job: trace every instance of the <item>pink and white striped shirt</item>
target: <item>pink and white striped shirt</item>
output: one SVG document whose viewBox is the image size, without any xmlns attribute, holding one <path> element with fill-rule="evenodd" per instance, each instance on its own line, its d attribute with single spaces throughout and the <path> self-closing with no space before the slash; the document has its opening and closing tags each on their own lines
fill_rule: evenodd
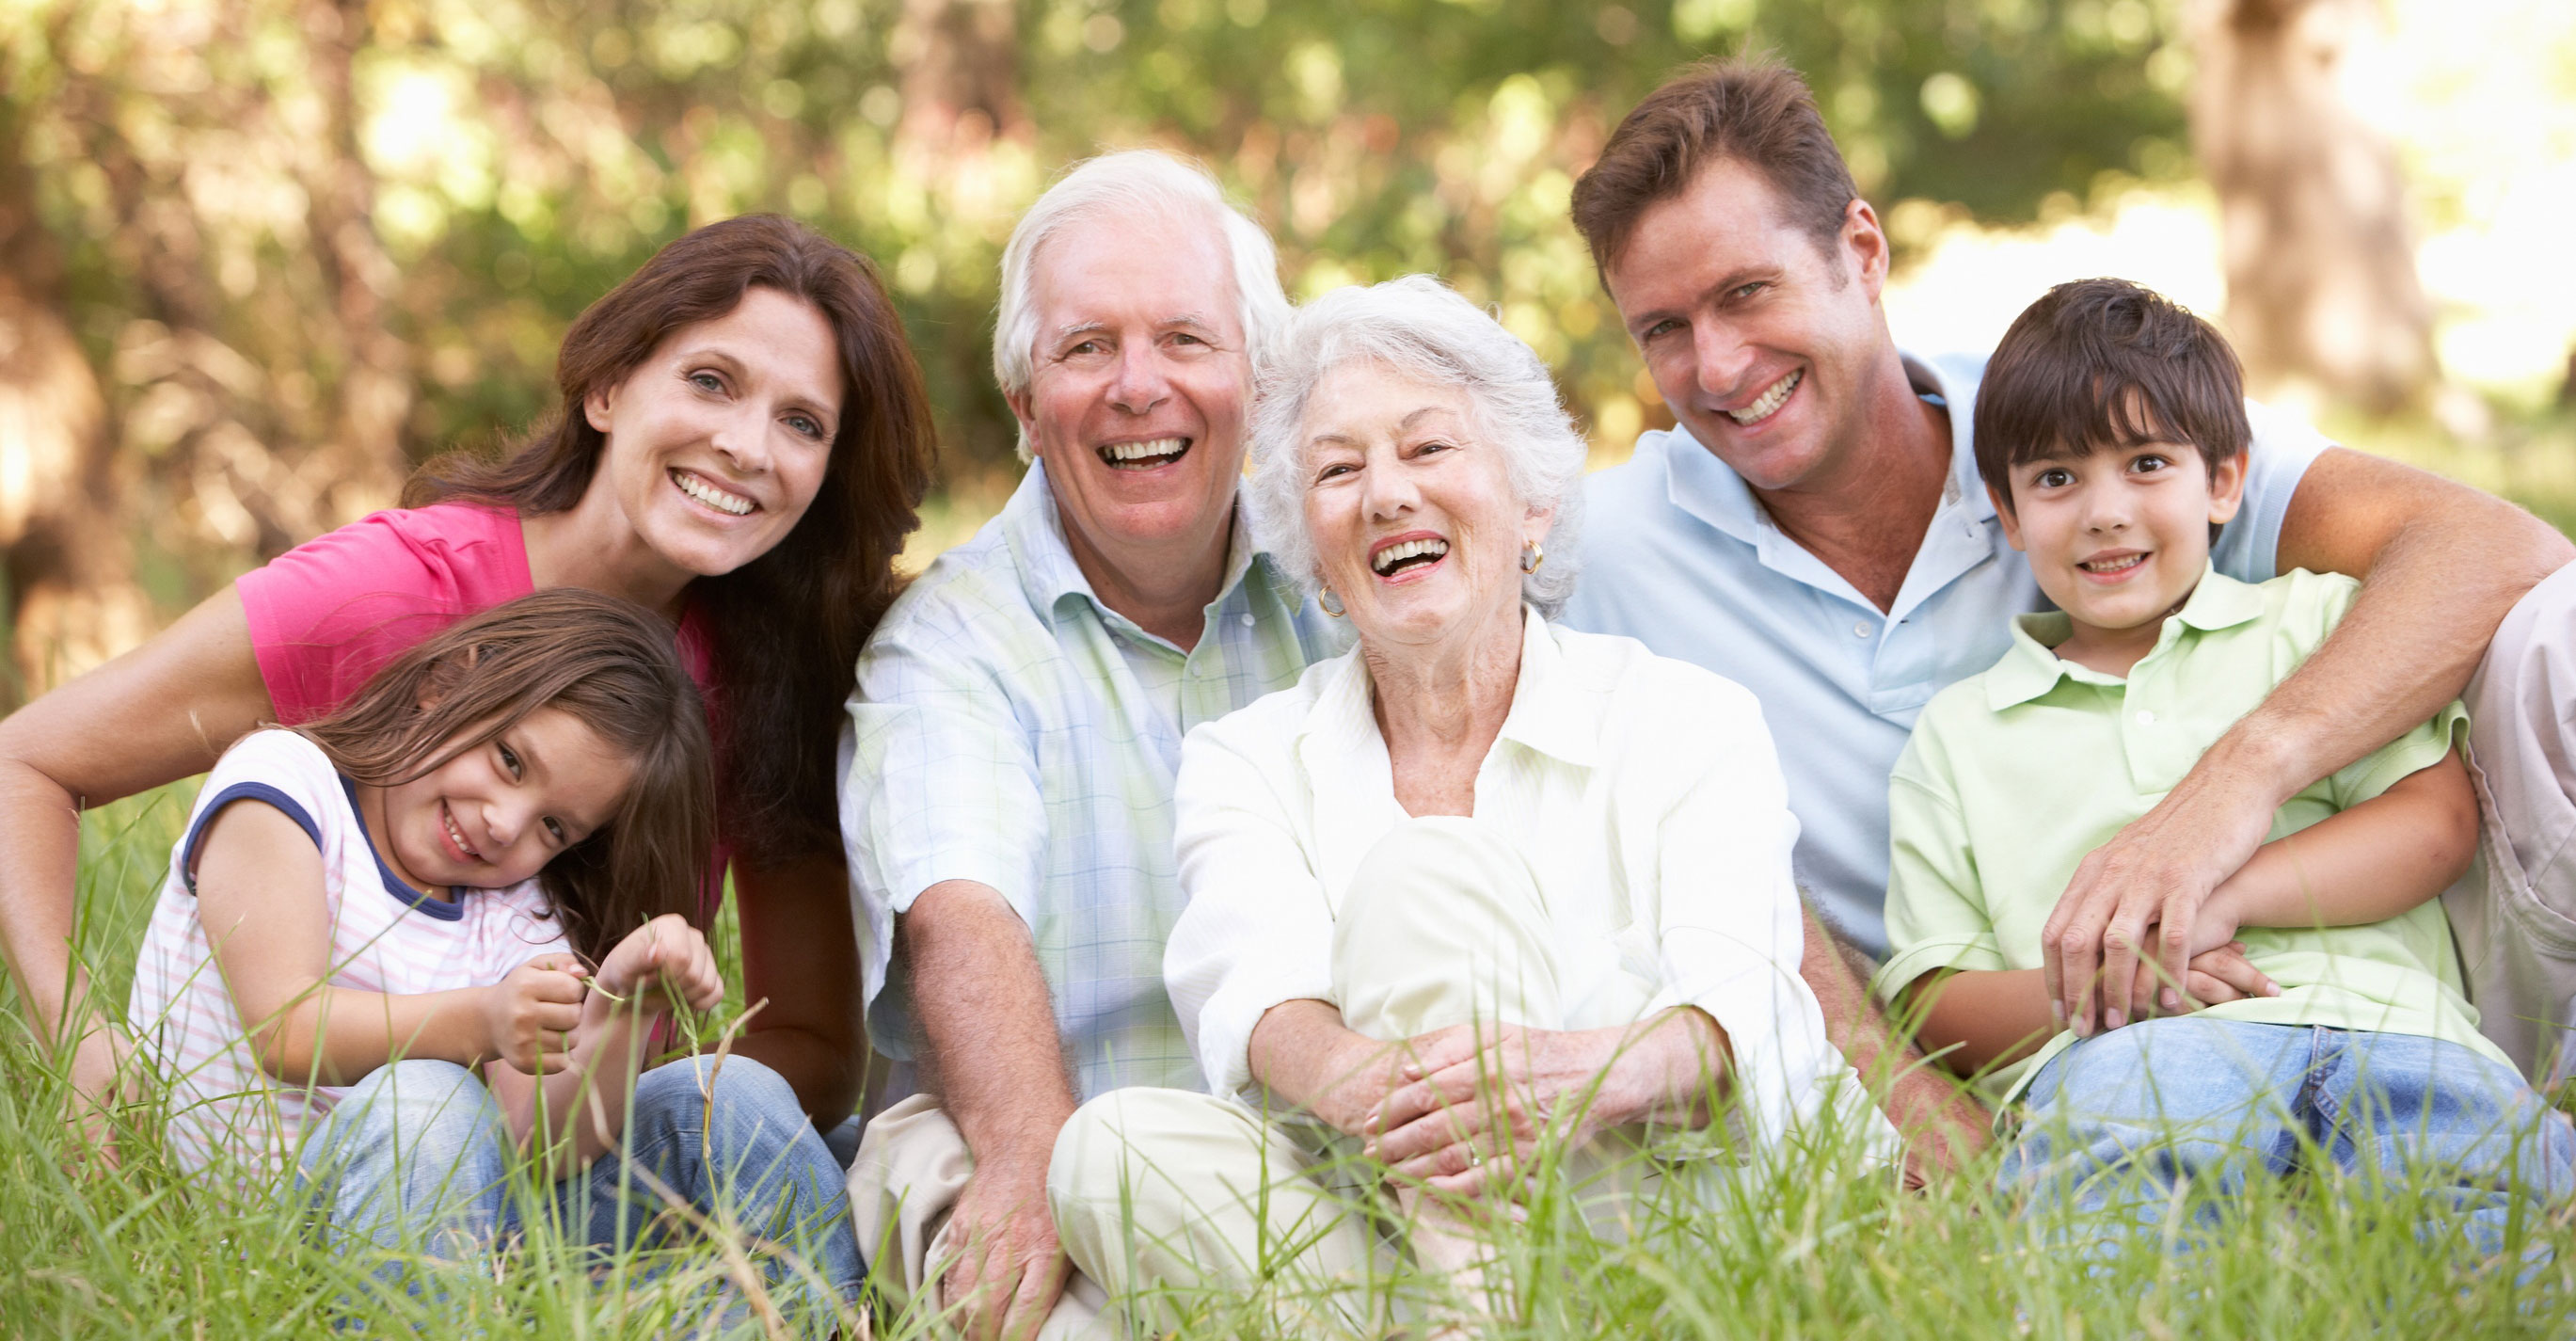
<svg viewBox="0 0 2576 1341">
<path fill-rule="evenodd" d="M 534 880 L 499 890 L 460 889 L 458 902 L 447 903 L 412 889 L 384 866 L 358 812 L 352 787 L 314 743 L 289 730 L 252 732 L 228 750 L 204 782 L 142 942 L 129 1004 L 129 1023 L 170 1084 L 168 1137 L 173 1154 L 189 1169 L 203 1168 L 221 1154 L 272 1169 L 295 1150 L 308 1122 L 327 1112 L 345 1089 L 280 1085 L 263 1072 L 247 1041 L 246 1030 L 219 972 L 194 893 L 194 861 L 205 826 L 225 806 L 244 801 L 269 805 L 293 819 L 313 839 L 322 856 L 325 904 L 332 928 L 328 982 L 335 987 L 391 995 L 413 995 L 494 984 L 532 957 L 569 948 L 545 895 Z"/>
</svg>

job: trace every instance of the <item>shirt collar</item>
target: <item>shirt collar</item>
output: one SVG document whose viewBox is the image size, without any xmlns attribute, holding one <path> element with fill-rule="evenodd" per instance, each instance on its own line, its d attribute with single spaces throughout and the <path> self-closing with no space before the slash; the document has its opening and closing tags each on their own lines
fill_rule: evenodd
<svg viewBox="0 0 2576 1341">
<path fill-rule="evenodd" d="M 1557 643 L 1552 627 L 1537 610 L 1525 604 L 1522 653 L 1511 706 L 1498 736 L 1575 767 L 1592 767 L 1598 758 L 1599 716 Z M 1331 673 L 1299 728 L 1296 747 L 1313 777 L 1344 778 L 1354 775 L 1341 761 L 1371 751 L 1382 758 L 1385 746 L 1374 717 L 1372 686 L 1363 652 L 1354 648 Z"/>
<path fill-rule="evenodd" d="M 1678 423 L 1658 435 L 1667 466 L 1668 498 L 1677 506 L 1740 542 L 1754 544 L 1765 521 L 1758 501 L 1740 476 Z M 1951 441 L 1949 470 L 1944 489 L 1944 506 L 1963 506 L 1974 520 L 1994 519 L 1995 508 L 1980 479 L 1972 444 L 1974 400 L 1978 383 L 1972 378 L 1950 376 L 1939 362 L 1900 352 L 1900 358 L 1915 392 L 1939 397 L 1947 412 Z"/>
<path fill-rule="evenodd" d="M 1938 397 L 1945 407 L 1951 436 L 1951 452 L 1944 504 L 1964 508 L 1971 520 L 1992 521 L 1998 514 L 1992 497 L 1984 486 L 1973 446 L 1973 417 L 1978 384 L 1976 378 L 1952 375 L 1942 362 L 1900 352 L 1900 357 L 1916 392 Z"/>
<path fill-rule="evenodd" d="M 2017 616 L 2013 622 L 2012 643 L 2003 658 L 1983 676 L 1990 710 L 1998 711 L 2042 697 L 2065 678 L 2096 684 L 2120 684 L 2124 681 L 2062 659 L 2052 650 L 2071 632 L 2071 622 L 2063 612 L 2053 610 Z M 2139 664 L 2142 668 L 2178 642 L 2186 632 L 2212 632 L 2259 618 L 2265 603 L 2261 590 L 2207 567 L 2182 609 L 2164 623 L 2155 648 Z"/>
<path fill-rule="evenodd" d="M 1033 462 L 1002 512 L 1002 524 L 1029 604 L 1051 623 L 1059 619 L 1068 601 L 1088 603 L 1103 622 L 1122 628 L 1135 628 L 1132 622 L 1100 601 L 1072 555 L 1042 462 Z M 1210 612 L 1223 604 L 1257 567 L 1265 582 L 1282 585 L 1268 554 L 1256 544 L 1239 494 L 1234 507 L 1224 578 Z"/>
</svg>

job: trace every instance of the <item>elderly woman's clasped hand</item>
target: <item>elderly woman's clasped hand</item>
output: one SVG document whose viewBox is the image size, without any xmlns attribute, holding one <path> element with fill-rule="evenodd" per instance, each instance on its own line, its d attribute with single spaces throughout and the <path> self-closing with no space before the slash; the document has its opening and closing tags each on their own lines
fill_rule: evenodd
<svg viewBox="0 0 2576 1341">
<path fill-rule="evenodd" d="M 1637 1123 L 1694 1128 L 1709 1121 L 1709 1087 L 1674 1082 L 1721 1074 L 1726 1042 L 1723 1030 L 1698 1010 L 1682 1009 L 1645 1026 L 1571 1031 L 1535 1029 L 1516 1025 L 1454 1025 L 1410 1041 L 1389 1079 L 1398 1082 L 1359 1122 L 1353 1134 L 1366 1138 L 1364 1153 L 1387 1164 L 1392 1172 L 1457 1196 L 1518 1195 L 1542 1137 L 1573 1150 L 1603 1131 Z"/>
</svg>

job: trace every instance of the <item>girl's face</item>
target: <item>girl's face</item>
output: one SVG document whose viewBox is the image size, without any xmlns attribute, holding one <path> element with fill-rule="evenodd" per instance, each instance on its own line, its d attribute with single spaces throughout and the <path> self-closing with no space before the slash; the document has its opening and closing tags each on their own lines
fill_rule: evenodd
<svg viewBox="0 0 2576 1341">
<path fill-rule="evenodd" d="M 768 288 L 752 287 L 730 313 L 674 331 L 622 383 L 588 394 L 580 411 L 608 440 L 580 508 L 609 511 L 640 540 L 657 571 L 649 576 L 676 589 L 693 577 L 726 574 L 768 551 L 793 528 L 821 487 L 839 425 L 844 390 L 836 337 L 824 314 L 811 304 Z"/>
<path fill-rule="evenodd" d="M 556 855 L 583 840 L 613 817 L 633 778 L 633 760 L 610 748 L 586 723 L 556 707 L 538 708 L 495 737 L 453 757 L 429 774 L 381 790 L 379 848 L 394 873 L 415 887 L 452 886 L 500 888 L 531 878 Z"/>
</svg>

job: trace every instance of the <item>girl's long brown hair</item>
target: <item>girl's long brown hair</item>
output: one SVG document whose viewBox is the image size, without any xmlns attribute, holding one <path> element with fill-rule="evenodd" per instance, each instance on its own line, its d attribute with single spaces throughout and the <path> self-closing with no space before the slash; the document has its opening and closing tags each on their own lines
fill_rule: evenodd
<svg viewBox="0 0 2576 1341">
<path fill-rule="evenodd" d="M 572 509 L 590 483 L 606 439 L 579 410 L 589 392 L 622 383 L 675 331 L 731 312 L 751 286 L 763 286 L 814 305 L 835 331 L 845 400 L 823 483 L 803 518 L 775 548 L 730 573 L 693 580 L 689 594 L 711 621 L 724 736 L 721 769 L 727 836 L 738 854 L 761 865 L 839 849 L 835 797 L 835 747 L 861 646 L 901 587 L 891 565 L 912 529 L 930 476 L 935 443 L 926 390 L 900 321 L 869 261 L 801 224 L 775 215 L 752 215 L 706 225 L 672 242 L 575 321 L 562 341 L 556 374 L 562 401 L 519 449 L 498 460 L 454 453 L 423 466 L 404 491 L 406 507 L 460 499 L 499 504 L 533 516 Z"/>
<path fill-rule="evenodd" d="M 545 865 L 539 877 L 575 949 L 594 964 L 646 919 L 673 911 L 699 922 L 704 882 L 713 847 L 714 794 L 708 729 L 700 697 L 678 658 L 672 626 L 633 602 L 580 588 L 552 588 L 485 610 L 420 643 L 382 670 L 337 712 L 297 727 L 355 782 L 382 787 L 410 781 L 489 741 L 539 708 L 553 707 L 574 716 L 633 764 L 633 779 L 613 819 Z"/>
</svg>

